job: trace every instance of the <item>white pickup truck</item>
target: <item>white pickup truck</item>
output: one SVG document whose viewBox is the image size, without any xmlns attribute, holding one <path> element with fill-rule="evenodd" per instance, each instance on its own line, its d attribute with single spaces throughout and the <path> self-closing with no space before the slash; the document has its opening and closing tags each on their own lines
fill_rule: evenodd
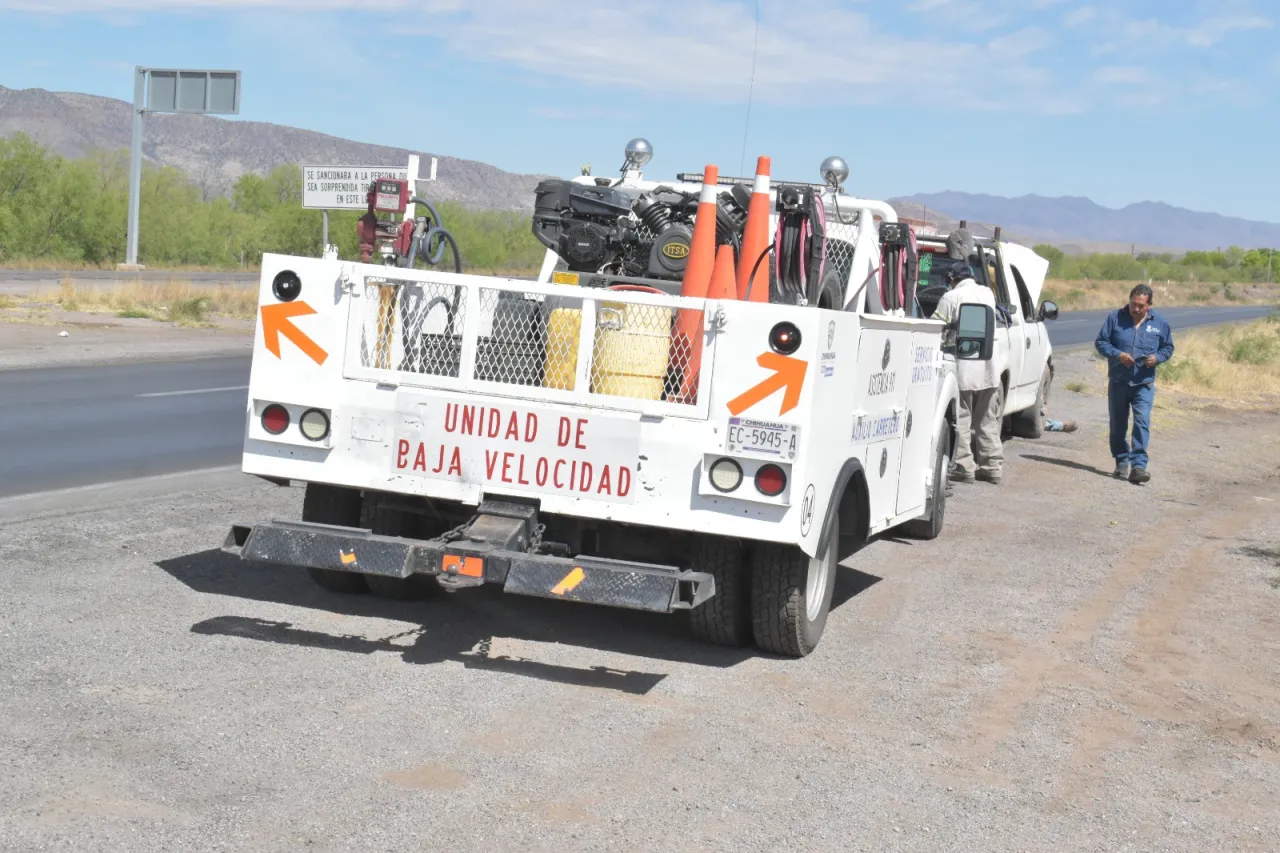
<svg viewBox="0 0 1280 853">
<path fill-rule="evenodd" d="M 541 282 L 274 254 L 265 254 L 245 425 L 243 470 L 279 484 L 306 483 L 302 518 L 233 525 L 223 548 L 250 561 L 307 567 L 314 581 L 332 591 L 412 598 L 492 583 L 510 593 L 659 612 L 689 611 L 694 634 L 705 641 L 803 657 L 815 648 L 824 630 L 840 560 L 889 528 L 932 539 L 942 528 L 957 405 L 953 366 L 941 356 L 942 323 L 884 308 L 868 278 L 880 265 L 880 226 L 897 218 L 887 203 L 849 197 L 834 185 L 812 188 L 826 199 L 829 270 L 838 270 L 839 298 L 834 307 L 675 296 L 670 286 L 591 285 L 592 275 L 552 272 L 561 260 L 552 254 Z M 680 180 L 657 184 L 632 171 L 607 187 L 586 177 L 547 186 L 546 194 L 573 201 L 568 182 L 598 196 L 589 209 L 666 189 L 706 196 L 711 188 Z M 990 357 L 996 320 L 990 309 L 964 305 L 957 350 L 965 358 Z M 701 339 L 700 367 L 671 343 L 679 328 L 694 328 Z M 584 226 L 572 236 L 574 252 L 606 246 Z M 610 214 L 590 220 L 606 230 L 626 225 Z"/>
<path fill-rule="evenodd" d="M 932 235 L 918 236 L 921 260 L 919 289 L 924 315 L 929 317 L 941 292 L 945 292 L 944 275 L 954 264 L 967 263 L 979 283 L 991 288 L 1001 309 L 998 315 L 994 357 L 1002 377 L 1003 409 L 1006 432 L 1022 438 L 1038 438 L 1042 435 L 1054 373 L 1052 350 L 1046 323 L 1058 317 L 1058 307 L 1051 301 L 1039 301 L 1050 262 L 1025 246 L 1001 240 L 998 234 L 994 239 L 974 238 L 972 254 L 964 261 L 948 257 L 946 238 Z"/>
</svg>

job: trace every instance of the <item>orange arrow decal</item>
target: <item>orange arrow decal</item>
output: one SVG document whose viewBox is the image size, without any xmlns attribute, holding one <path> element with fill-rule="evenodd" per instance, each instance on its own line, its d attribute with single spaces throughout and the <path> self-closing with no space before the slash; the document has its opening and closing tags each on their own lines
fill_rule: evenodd
<svg viewBox="0 0 1280 853">
<path fill-rule="evenodd" d="M 281 357 L 279 338 L 282 334 L 304 353 L 319 365 L 323 364 L 329 354 L 293 324 L 292 318 L 316 313 L 315 309 L 304 302 L 289 302 L 262 306 L 261 312 L 264 341 L 267 348 L 277 359 Z"/>
<path fill-rule="evenodd" d="M 780 390 L 785 390 L 779 414 L 785 414 L 798 405 L 808 366 L 808 362 L 771 352 L 765 352 L 758 357 L 757 362 L 763 368 L 773 370 L 774 374 L 729 402 L 728 407 L 731 414 L 736 416 L 749 409 Z"/>
</svg>

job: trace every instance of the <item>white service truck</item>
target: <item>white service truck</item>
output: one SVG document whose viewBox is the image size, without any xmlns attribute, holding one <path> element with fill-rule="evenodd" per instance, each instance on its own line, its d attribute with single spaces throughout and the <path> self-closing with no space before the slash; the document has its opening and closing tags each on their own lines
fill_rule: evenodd
<svg viewBox="0 0 1280 853">
<path fill-rule="evenodd" d="M 943 324 L 883 306 L 877 284 L 883 224 L 897 221 L 889 204 L 849 197 L 830 178 L 828 185 L 775 185 L 770 193 L 806 187 L 825 200 L 827 272 L 822 283 L 833 307 L 679 296 L 679 279 L 648 278 L 648 286 L 590 274 L 596 261 L 576 258 L 576 273 L 552 250 L 538 282 L 271 253 L 264 256 L 246 418 L 243 470 L 279 484 L 305 483 L 302 519 L 233 524 L 223 548 L 257 563 L 303 566 L 327 590 L 410 598 L 492 583 L 511 593 L 659 612 L 689 611 L 694 635 L 708 642 L 804 657 L 818 645 L 831 603 L 839 562 L 884 530 L 932 539 L 942 528 L 957 405 L 954 365 L 943 358 Z M 609 189 L 637 201 L 667 192 L 699 198 L 698 180 L 649 181 L 634 167 L 615 180 L 581 177 L 546 190 L 549 195 Z M 955 348 L 966 358 L 990 357 L 996 320 L 988 308 L 965 306 Z M 702 344 L 697 359 L 672 345 L 673 329 L 695 328 Z M 567 255 L 600 248 L 589 233 L 573 231 Z M 583 217 L 608 230 L 612 219 Z"/>
<path fill-rule="evenodd" d="M 958 259 L 949 254 L 947 238 L 937 235 L 918 235 L 921 262 L 919 292 L 934 296 L 922 306 L 925 316 L 931 314 L 938 295 L 945 290 L 944 277 L 947 270 L 957 263 L 967 263 L 978 283 L 991 288 L 999 308 L 993 357 L 1002 380 L 1002 412 L 1005 422 L 1005 432 L 1021 438 L 1039 438 L 1043 432 L 1054 373 L 1051 342 L 1045 322 L 1057 319 L 1059 311 L 1055 303 L 1040 300 L 1050 262 L 1027 247 L 1001 239 L 998 228 L 993 238 L 975 238 L 961 253 L 968 257 Z"/>
</svg>

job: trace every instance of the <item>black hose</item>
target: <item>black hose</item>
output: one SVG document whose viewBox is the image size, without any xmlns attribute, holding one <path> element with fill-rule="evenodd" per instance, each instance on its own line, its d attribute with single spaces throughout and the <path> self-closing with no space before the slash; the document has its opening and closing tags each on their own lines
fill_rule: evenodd
<svg viewBox="0 0 1280 853">
<path fill-rule="evenodd" d="M 751 291 L 759 268 L 764 259 L 768 256 L 769 252 L 775 248 L 776 242 L 767 246 L 762 252 L 753 266 L 746 293 L 744 296 L 744 301 L 750 301 Z"/>
</svg>

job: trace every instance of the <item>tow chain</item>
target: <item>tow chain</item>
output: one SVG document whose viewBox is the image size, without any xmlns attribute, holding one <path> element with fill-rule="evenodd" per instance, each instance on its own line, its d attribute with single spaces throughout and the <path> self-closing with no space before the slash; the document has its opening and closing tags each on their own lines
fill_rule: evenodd
<svg viewBox="0 0 1280 853">
<path fill-rule="evenodd" d="M 535 526 L 527 549 L 529 553 L 537 553 L 542 545 L 543 534 L 545 533 L 546 525 L 540 523 Z"/>
</svg>

